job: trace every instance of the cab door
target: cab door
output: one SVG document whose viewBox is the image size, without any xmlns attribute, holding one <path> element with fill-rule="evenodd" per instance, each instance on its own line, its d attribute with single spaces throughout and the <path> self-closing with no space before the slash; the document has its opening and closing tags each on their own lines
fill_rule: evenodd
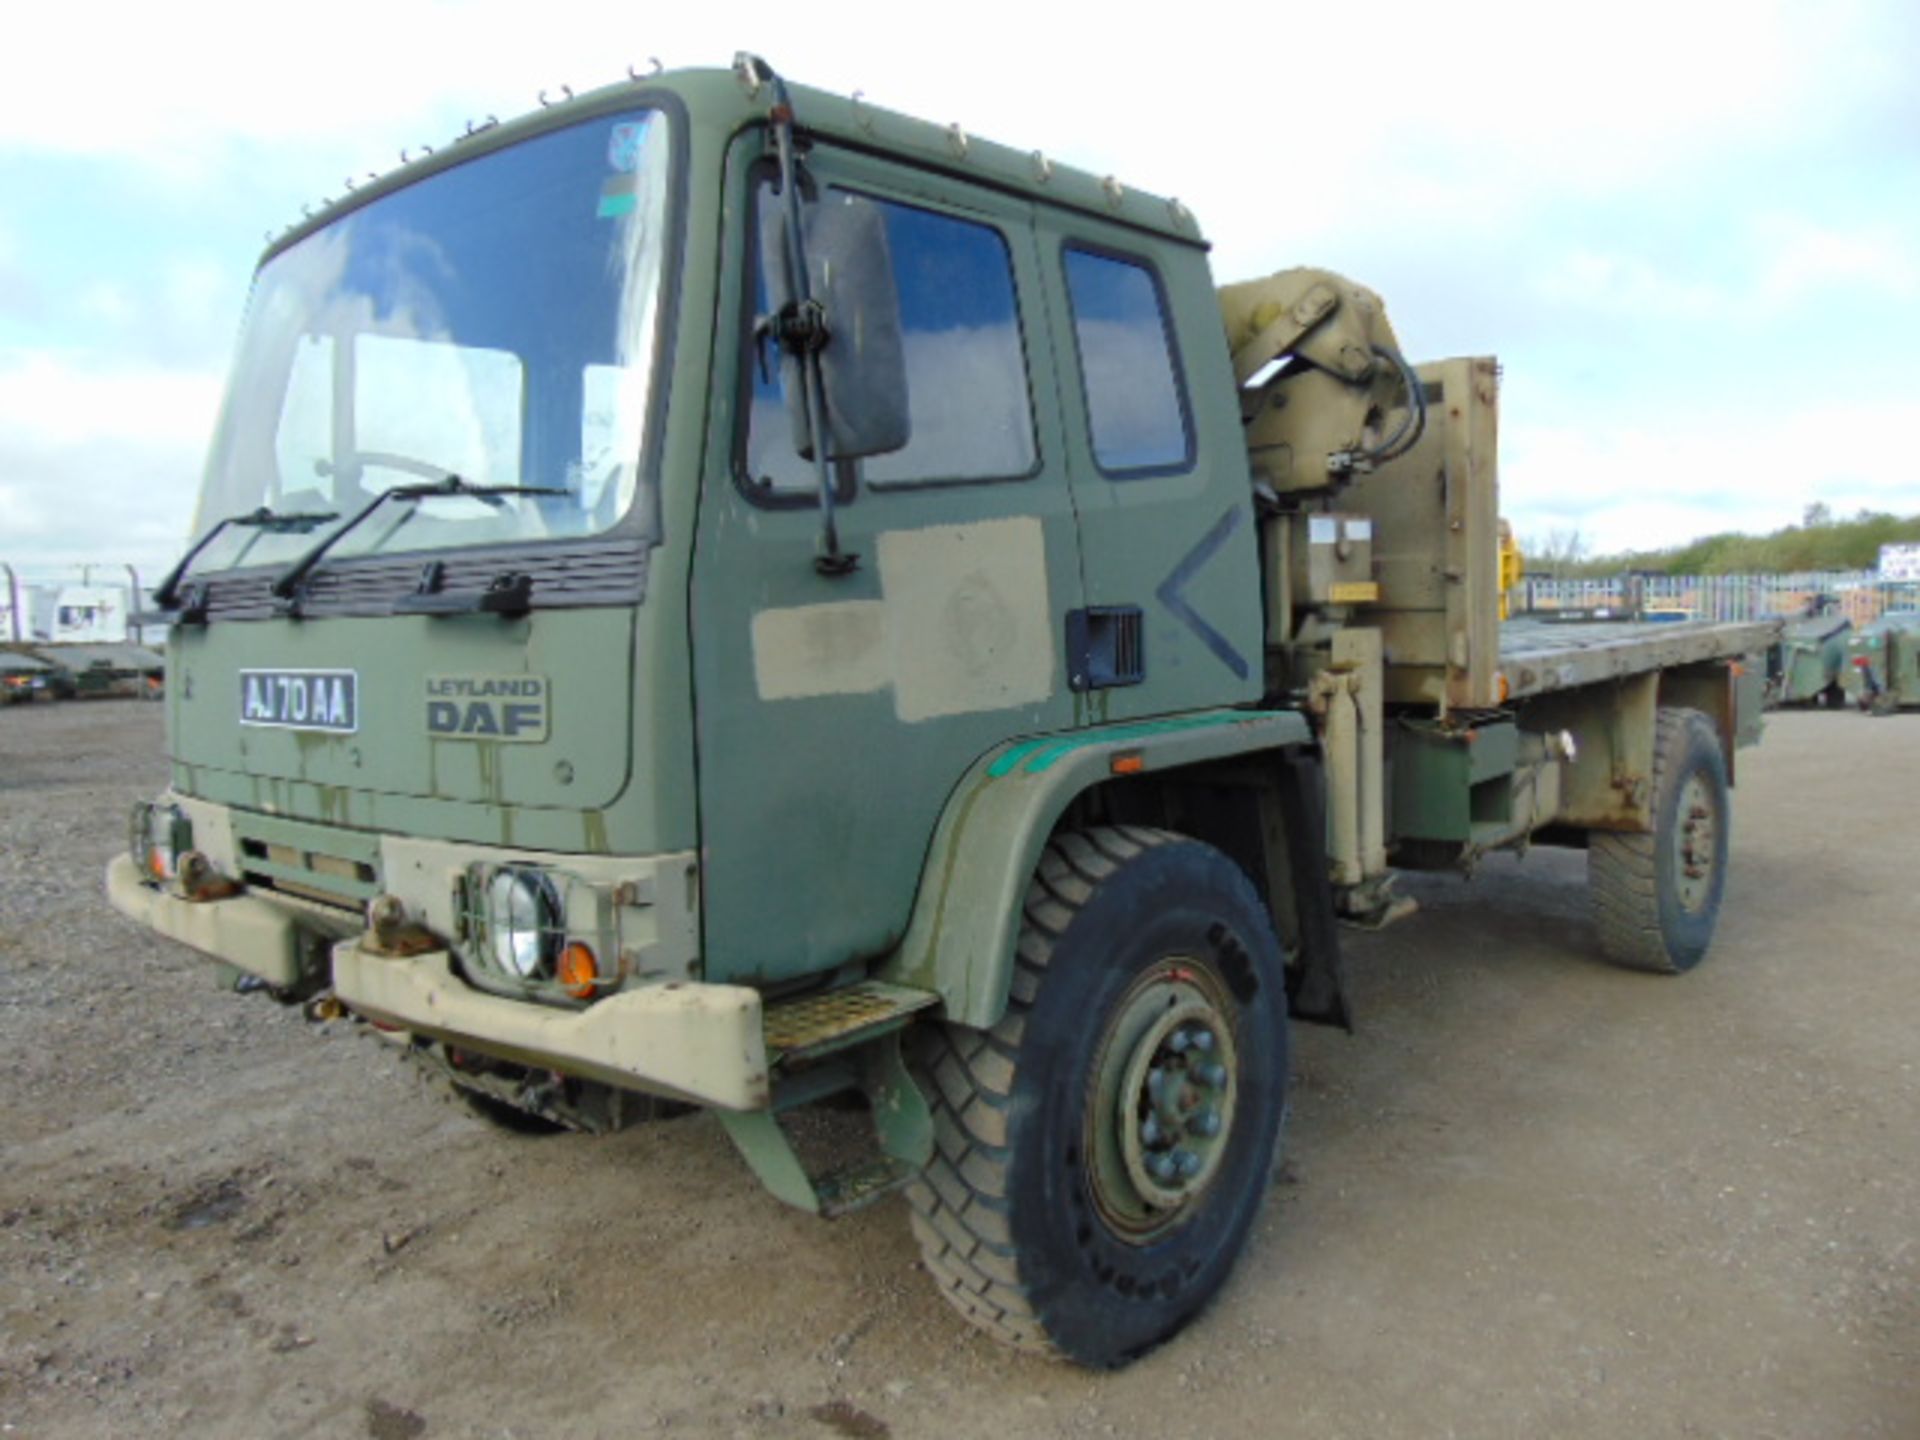
<svg viewBox="0 0 1920 1440">
<path fill-rule="evenodd" d="M 1010 737 L 1069 728 L 1076 715 L 1062 660 L 1065 617 L 1082 603 L 1076 534 L 1032 210 L 1020 200 L 821 143 L 806 155 L 809 204 L 863 198 L 882 208 L 905 332 L 912 437 L 903 451 L 835 467 L 840 545 L 859 557 L 852 574 L 824 576 L 813 565 L 820 528 L 813 468 L 795 453 L 777 364 L 757 362 L 752 330 L 769 293 L 760 275 L 760 209 L 778 198 L 761 136 L 746 135 L 731 154 L 717 375 L 692 578 L 692 622 L 708 978 L 772 983 L 885 953 L 904 932 L 932 831 L 956 781 L 977 758 Z"/>
<path fill-rule="evenodd" d="M 1097 720 L 1121 720 L 1254 700 L 1263 690 L 1262 603 L 1251 485 L 1222 323 L 1204 252 L 1199 246 L 1047 207 L 1036 220 L 1059 346 L 1070 483 L 1080 523 L 1087 616 L 1082 664 L 1089 716 Z"/>
</svg>

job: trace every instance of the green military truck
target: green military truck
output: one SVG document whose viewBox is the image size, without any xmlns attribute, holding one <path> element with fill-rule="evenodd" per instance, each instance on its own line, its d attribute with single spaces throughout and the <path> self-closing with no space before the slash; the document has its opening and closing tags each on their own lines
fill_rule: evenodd
<svg viewBox="0 0 1920 1440">
<path fill-rule="evenodd" d="M 1804 614 L 1784 620 L 1782 638 L 1768 653 L 1767 701 L 1771 705 L 1809 705 L 1833 709 L 1846 701 L 1843 679 L 1853 626 L 1850 618 L 1839 611 L 1835 597 L 1819 594 L 1810 599 Z"/>
<path fill-rule="evenodd" d="M 188 556 L 157 592 L 168 620 L 169 791 L 139 809 L 106 886 L 120 910 L 242 972 L 242 986 L 367 1022 L 501 1121 L 604 1130 L 689 1104 L 710 1108 L 780 1199 L 826 1214 L 901 1188 L 932 1277 L 966 1317 L 1009 1342 L 1101 1367 L 1124 1363 L 1179 1330 L 1223 1283 L 1263 1199 L 1286 1107 L 1289 1019 L 1346 1023 L 1338 926 L 1398 917 L 1395 870 L 1469 867 L 1490 849 L 1549 842 L 1588 850 L 1598 946 L 1623 966 L 1677 973 L 1704 956 L 1724 890 L 1735 748 L 1756 726 L 1768 626 L 1500 627 L 1495 468 L 1498 368 L 1487 358 L 1408 365 L 1372 293 L 1315 270 L 1217 290 L 1198 223 L 1181 205 L 941 126 L 793 86 L 747 56 L 729 70 L 652 75 L 473 132 L 330 205 L 271 245 L 260 264 Z M 845 1095 L 871 1106 L 873 1153 L 823 1174 L 802 1161 L 780 1116 Z"/>
<path fill-rule="evenodd" d="M 1844 688 L 1861 710 L 1874 715 L 1891 715 L 1904 708 L 1920 707 L 1920 607 L 1887 611 L 1849 636 L 1846 641 L 1847 665 L 1841 668 Z"/>
</svg>

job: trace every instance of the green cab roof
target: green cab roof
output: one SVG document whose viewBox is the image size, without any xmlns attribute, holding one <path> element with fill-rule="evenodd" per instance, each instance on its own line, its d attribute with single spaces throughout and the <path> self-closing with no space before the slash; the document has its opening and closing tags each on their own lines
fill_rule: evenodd
<svg viewBox="0 0 1920 1440">
<path fill-rule="evenodd" d="M 788 81 L 797 131 L 827 138 L 854 148 L 902 157 L 937 170 L 1194 245 L 1207 245 L 1196 218 L 1176 199 L 1134 189 L 1115 177 L 1103 177 L 1059 163 L 1039 150 L 1025 150 L 972 136 L 957 124 L 941 125 L 875 106 L 859 95 L 841 96 Z M 773 101 L 770 85 L 751 89 L 734 70 L 705 68 L 643 74 L 551 105 L 503 122 L 488 116 L 484 123 L 415 159 L 403 151 L 403 164 L 334 198 L 272 240 L 261 257 L 261 264 L 300 239 L 374 198 L 429 175 L 539 134 L 584 120 L 672 97 L 696 122 L 731 132 L 767 122 Z"/>
</svg>

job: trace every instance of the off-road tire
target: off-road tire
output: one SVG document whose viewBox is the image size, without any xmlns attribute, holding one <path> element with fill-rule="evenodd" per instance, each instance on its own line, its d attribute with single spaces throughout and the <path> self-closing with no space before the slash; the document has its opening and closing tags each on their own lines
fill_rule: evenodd
<svg viewBox="0 0 1920 1440">
<path fill-rule="evenodd" d="M 990 1031 L 929 1025 L 916 1042 L 915 1061 L 934 1116 L 936 1154 L 906 1193 L 925 1264 L 947 1299 L 972 1323 L 1010 1345 L 1103 1369 L 1123 1365 L 1173 1335 L 1205 1307 L 1231 1270 L 1266 1191 L 1285 1110 L 1287 1023 L 1283 958 L 1265 907 L 1247 878 L 1221 852 L 1187 837 L 1128 825 L 1065 833 L 1050 842 L 1026 894 L 1007 1013 Z M 1129 1075 L 1158 1058 L 1136 1028 L 1122 1045 L 1122 1027 L 1166 1004 L 1145 1030 L 1173 1023 L 1175 996 L 1189 985 L 1225 999 L 1217 1009 L 1220 1058 L 1232 1060 L 1230 1085 L 1219 1090 L 1226 1126 L 1211 1146 L 1204 1181 L 1129 1239 L 1110 1222 L 1115 1169 L 1092 1161 L 1096 1116 L 1127 1114 L 1128 1089 L 1111 1089 L 1117 1056 L 1140 1055 Z M 1092 1102 L 1103 1086 L 1117 1102 L 1110 1110 Z"/>
<path fill-rule="evenodd" d="M 1677 975 L 1693 968 L 1707 954 L 1724 894 L 1731 816 L 1726 760 L 1716 730 L 1705 715 L 1693 709 L 1663 708 L 1657 711 L 1653 764 L 1652 833 L 1592 832 L 1588 852 L 1590 906 L 1603 955 L 1616 966 L 1657 973 Z M 1710 812 L 1705 818 L 1681 812 L 1699 807 Z M 1699 852 L 1689 859 L 1689 848 L 1697 839 Z M 1702 822 L 1712 827 L 1710 836 L 1699 831 Z"/>
</svg>

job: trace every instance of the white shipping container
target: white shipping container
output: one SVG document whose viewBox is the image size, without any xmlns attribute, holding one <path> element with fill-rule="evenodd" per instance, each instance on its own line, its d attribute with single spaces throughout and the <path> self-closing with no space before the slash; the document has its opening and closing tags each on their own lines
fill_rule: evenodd
<svg viewBox="0 0 1920 1440">
<path fill-rule="evenodd" d="M 1920 581 L 1920 543 L 1883 544 L 1879 553 L 1879 577 L 1886 581 Z"/>
<path fill-rule="evenodd" d="M 23 640 L 60 644 L 75 643 L 122 643 L 128 639 L 128 589 L 123 586 L 69 584 L 37 584 L 24 587 Z"/>
</svg>

